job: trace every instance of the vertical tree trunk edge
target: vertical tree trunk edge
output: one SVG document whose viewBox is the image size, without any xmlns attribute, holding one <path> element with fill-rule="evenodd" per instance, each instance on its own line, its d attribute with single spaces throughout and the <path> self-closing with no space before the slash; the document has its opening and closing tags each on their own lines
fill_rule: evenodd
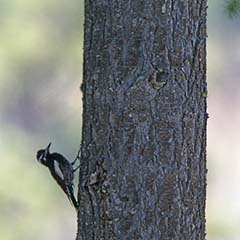
<svg viewBox="0 0 240 240">
<path fill-rule="evenodd" d="M 205 240 L 206 167 L 206 126 L 208 117 L 206 99 L 207 95 L 206 72 L 206 30 L 207 0 L 145 0 L 99 1 L 85 0 L 84 50 L 83 99 L 83 117 L 82 150 L 80 165 L 78 198 L 79 202 L 77 240 L 121 239 L 166 240 Z"/>
</svg>

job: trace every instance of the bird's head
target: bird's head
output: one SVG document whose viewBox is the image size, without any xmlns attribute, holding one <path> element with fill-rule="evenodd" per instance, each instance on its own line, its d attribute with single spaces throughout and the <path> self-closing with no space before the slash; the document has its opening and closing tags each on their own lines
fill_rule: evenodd
<svg viewBox="0 0 240 240">
<path fill-rule="evenodd" d="M 51 141 L 46 148 L 47 149 L 42 149 L 38 151 L 36 157 L 38 161 L 39 162 L 44 165 L 47 165 L 47 158 L 50 152 L 49 151 L 51 145 Z"/>
</svg>

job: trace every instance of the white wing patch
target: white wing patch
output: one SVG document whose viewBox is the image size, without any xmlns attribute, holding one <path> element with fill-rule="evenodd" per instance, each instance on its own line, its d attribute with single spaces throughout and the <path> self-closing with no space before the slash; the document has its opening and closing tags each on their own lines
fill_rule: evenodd
<svg viewBox="0 0 240 240">
<path fill-rule="evenodd" d="M 55 171 L 59 177 L 63 180 L 64 180 L 64 177 L 62 172 L 59 166 L 59 163 L 56 161 L 54 161 L 54 165 Z"/>
</svg>

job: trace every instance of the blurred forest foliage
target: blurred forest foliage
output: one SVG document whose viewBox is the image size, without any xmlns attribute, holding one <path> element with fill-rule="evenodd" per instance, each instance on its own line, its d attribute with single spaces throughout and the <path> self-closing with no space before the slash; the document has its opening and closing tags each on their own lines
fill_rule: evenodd
<svg viewBox="0 0 240 240">
<path fill-rule="evenodd" d="M 76 228 L 76 219 L 75 212 L 64 195 L 51 179 L 47 170 L 36 162 L 35 157 L 37 149 L 45 147 L 49 141 L 53 141 L 53 150 L 61 152 L 72 160 L 76 155 L 80 144 L 81 118 L 81 94 L 79 90 L 82 73 L 83 21 L 83 1 L 75 0 L 40 0 L 0 0 L 0 25 L 1 29 L 0 40 L 0 98 L 1 104 L 0 129 L 1 135 L 0 150 L 3 157 L 0 172 L 0 233 L 1 239 L 11 240 L 74 239 Z"/>
<path fill-rule="evenodd" d="M 231 17 L 235 17 L 239 14 L 240 10 L 240 0 L 228 0 L 226 3 L 226 11 L 229 16 L 229 17 L 233 18 Z"/>
<path fill-rule="evenodd" d="M 81 122 L 81 93 L 79 89 L 82 75 L 83 21 L 83 0 L 0 0 L 0 25 L 1 29 L 0 38 L 0 132 L 1 136 L 0 145 L 0 151 L 2 158 L 0 172 L 0 235 L 2 239 L 11 240 L 38 240 L 42 239 L 57 240 L 74 239 L 76 230 L 76 217 L 75 212 L 64 195 L 49 176 L 47 169 L 37 163 L 35 158 L 36 150 L 45 147 L 51 140 L 53 150 L 63 153 L 70 159 L 74 158 L 77 153 L 80 142 Z M 240 221 L 240 193 L 236 190 L 240 180 L 240 165 L 237 161 L 240 154 L 239 136 L 240 131 L 239 122 L 240 118 L 239 107 L 240 94 L 239 85 L 239 65 L 240 55 L 239 46 L 240 34 L 238 30 L 240 20 L 236 18 L 232 22 L 228 19 L 225 12 L 227 8 L 226 1 L 222 0 L 209 0 L 208 23 L 208 72 L 209 94 L 208 157 L 209 172 L 208 177 L 207 224 L 208 240 L 232 240 L 239 239 L 240 231 L 238 226 Z"/>
</svg>

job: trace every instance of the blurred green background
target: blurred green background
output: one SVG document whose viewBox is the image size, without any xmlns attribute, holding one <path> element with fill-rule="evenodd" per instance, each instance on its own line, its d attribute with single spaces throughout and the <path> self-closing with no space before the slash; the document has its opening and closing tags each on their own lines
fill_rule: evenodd
<svg viewBox="0 0 240 240">
<path fill-rule="evenodd" d="M 82 73 L 83 21 L 83 0 L 0 0 L 0 137 L 0 153 L 2 157 L 0 171 L 0 238 L 6 240 L 39 240 L 46 239 L 57 240 L 74 239 L 76 230 L 76 219 L 75 212 L 69 205 L 68 201 L 61 191 L 49 177 L 48 171 L 38 164 L 35 158 L 36 150 L 46 146 L 49 140 L 53 142 L 52 149 L 64 153 L 69 159 L 73 159 L 77 153 L 80 141 L 81 123 L 81 93 L 79 89 Z M 208 101 L 209 105 L 208 110 L 210 117 L 208 124 L 208 179 L 207 224 L 208 240 L 235 240 L 240 239 L 240 163 L 239 159 L 240 153 L 240 106 L 240 84 L 239 80 L 240 70 L 240 17 L 233 20 L 228 19 L 224 12 L 224 0 L 209 0 L 208 23 L 208 80 L 209 92 Z"/>
</svg>

